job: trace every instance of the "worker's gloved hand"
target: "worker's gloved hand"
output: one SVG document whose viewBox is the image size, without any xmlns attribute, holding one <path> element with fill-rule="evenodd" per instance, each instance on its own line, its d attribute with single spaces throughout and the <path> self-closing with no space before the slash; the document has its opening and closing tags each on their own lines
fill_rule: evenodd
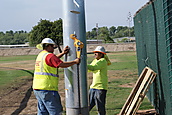
<svg viewBox="0 0 172 115">
<path fill-rule="evenodd" d="M 79 64 L 81 60 L 82 59 L 78 58 L 74 60 L 76 64 Z"/>
<path fill-rule="evenodd" d="M 70 49 L 69 46 L 66 46 L 63 50 L 64 55 L 65 54 L 68 54 Z"/>
</svg>

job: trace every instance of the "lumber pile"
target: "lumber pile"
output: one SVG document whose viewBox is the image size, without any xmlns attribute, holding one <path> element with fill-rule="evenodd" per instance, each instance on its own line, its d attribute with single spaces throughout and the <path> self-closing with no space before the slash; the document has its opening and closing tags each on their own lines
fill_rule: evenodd
<svg viewBox="0 0 172 115">
<path fill-rule="evenodd" d="M 138 110 L 136 113 L 136 115 L 159 115 L 156 111 L 155 109 L 150 109 L 148 110 Z"/>
<path fill-rule="evenodd" d="M 121 111 L 119 115 L 136 115 L 136 113 L 138 110 L 148 90 L 151 83 L 153 83 L 154 80 L 157 75 L 156 74 L 153 70 L 148 67 L 145 67 L 139 77 L 134 88 L 132 90 L 130 94 Z M 143 115 L 145 114 L 140 114 Z"/>
</svg>

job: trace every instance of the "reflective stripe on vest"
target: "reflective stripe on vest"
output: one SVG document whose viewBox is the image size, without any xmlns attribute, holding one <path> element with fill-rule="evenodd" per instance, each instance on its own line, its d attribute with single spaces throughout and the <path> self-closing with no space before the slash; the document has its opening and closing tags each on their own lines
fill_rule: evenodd
<svg viewBox="0 0 172 115">
<path fill-rule="evenodd" d="M 55 77 L 59 77 L 59 75 L 54 74 L 50 73 L 40 72 L 34 72 L 35 75 L 47 75 Z"/>
<path fill-rule="evenodd" d="M 42 53 L 41 51 L 37 57 L 35 64 L 35 69 L 33 83 L 33 89 L 43 90 L 54 91 L 58 91 L 58 85 L 59 79 L 58 74 L 57 70 L 58 72 L 57 68 L 52 67 L 48 65 L 47 64 L 45 60 L 46 60 L 46 57 L 49 53 L 50 55 L 50 53 L 46 51 L 42 51 Z"/>
</svg>

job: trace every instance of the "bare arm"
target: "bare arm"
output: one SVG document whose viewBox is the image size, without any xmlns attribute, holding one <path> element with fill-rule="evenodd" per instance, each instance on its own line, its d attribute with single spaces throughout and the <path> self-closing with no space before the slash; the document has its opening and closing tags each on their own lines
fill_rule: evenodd
<svg viewBox="0 0 172 115">
<path fill-rule="evenodd" d="M 70 49 L 67 45 L 63 50 L 62 53 L 57 54 L 59 55 L 55 55 L 59 58 L 61 58 L 63 55 L 68 53 Z"/>
<path fill-rule="evenodd" d="M 68 62 L 64 62 L 59 65 L 60 68 L 66 68 L 72 66 L 72 65 L 80 63 L 80 59 L 76 58 L 78 59 L 76 59 L 73 61 Z"/>
<path fill-rule="evenodd" d="M 57 55 L 55 55 L 59 58 L 61 58 L 64 54 L 64 52 L 60 53 Z"/>
</svg>

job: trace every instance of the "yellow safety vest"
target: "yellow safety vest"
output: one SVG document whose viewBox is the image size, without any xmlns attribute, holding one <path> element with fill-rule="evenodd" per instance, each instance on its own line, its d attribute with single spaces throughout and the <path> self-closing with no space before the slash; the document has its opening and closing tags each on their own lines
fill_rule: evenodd
<svg viewBox="0 0 172 115">
<path fill-rule="evenodd" d="M 57 68 L 52 67 L 46 64 L 45 59 L 48 54 L 50 54 L 50 53 L 44 50 L 45 51 L 40 52 L 38 56 L 37 57 L 35 64 L 35 69 L 33 83 L 33 89 L 46 90 L 54 91 L 58 91 L 58 84 L 59 78 L 57 74 L 58 74 L 58 72 Z"/>
</svg>

